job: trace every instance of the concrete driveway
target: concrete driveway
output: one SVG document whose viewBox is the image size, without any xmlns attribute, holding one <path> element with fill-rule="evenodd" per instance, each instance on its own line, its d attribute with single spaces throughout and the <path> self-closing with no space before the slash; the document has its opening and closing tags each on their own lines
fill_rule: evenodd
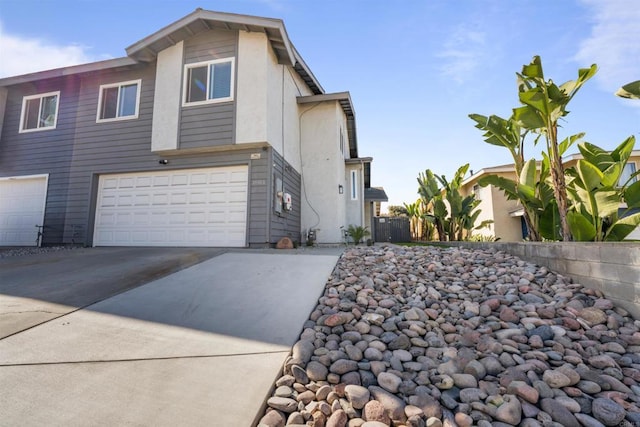
<svg viewBox="0 0 640 427">
<path fill-rule="evenodd" d="M 81 248 L 31 255 L 0 258 L 0 338 L 6 337 L 107 298 L 140 285 L 196 264 L 224 252 L 222 249 L 210 248 Z"/>
<path fill-rule="evenodd" d="M 47 300 L 39 300 L 37 289 L 21 294 L 33 301 L 65 307 L 68 311 L 40 324 L 44 318 L 31 317 L 32 326 L 0 339 L 0 399 L 3 403 L 0 425 L 50 425 L 81 426 L 85 425 L 188 426 L 249 426 L 255 424 L 265 399 L 304 323 L 317 301 L 342 250 L 329 251 L 237 252 L 225 253 L 137 287 L 133 284 L 117 286 L 112 282 L 126 283 L 128 279 L 113 266 L 110 280 L 105 265 L 102 276 L 110 291 L 89 290 L 92 286 L 72 285 L 87 295 L 85 299 L 60 299 L 52 284 L 46 287 Z M 15 315 L 7 324 L 14 330 L 27 326 L 30 322 Z M 1 290 L 0 300 L 19 298 L 15 283 L 8 294 Z M 79 306 L 93 298 L 100 302 L 74 310 L 70 300 Z M 53 278 L 43 269 L 42 281 Z M 43 268 L 42 263 L 29 264 L 35 269 Z M 51 268 L 63 277 L 62 269 Z M 0 328 L 6 327 L 0 317 Z"/>
</svg>

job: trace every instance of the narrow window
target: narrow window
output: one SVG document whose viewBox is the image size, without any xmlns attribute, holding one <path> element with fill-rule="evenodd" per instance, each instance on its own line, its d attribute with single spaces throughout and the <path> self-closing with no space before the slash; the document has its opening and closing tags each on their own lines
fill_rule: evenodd
<svg viewBox="0 0 640 427">
<path fill-rule="evenodd" d="M 635 163 L 631 162 L 627 162 L 629 163 L 626 163 L 624 168 L 621 174 L 618 182 L 618 186 L 622 186 L 629 181 L 630 178 L 636 171 L 636 167 Z M 637 181 L 637 177 L 636 175 L 629 183 L 629 185 L 636 182 Z"/>
<path fill-rule="evenodd" d="M 97 122 L 128 119 L 134 119 L 138 117 L 141 80 L 104 85 L 100 86 L 98 109 Z"/>
<path fill-rule="evenodd" d="M 479 185 L 478 184 L 474 184 L 476 185 L 473 185 L 473 192 L 476 200 L 481 200 L 481 190 Z"/>
<path fill-rule="evenodd" d="M 207 103 L 229 101 L 233 99 L 233 74 L 234 58 L 229 58 L 225 59 L 193 64 L 189 64 L 185 66 L 185 89 L 183 101 L 184 105 L 195 105 Z"/>
<path fill-rule="evenodd" d="M 19 132 L 25 132 L 50 129 L 54 129 L 57 123 L 58 107 L 60 92 L 52 92 L 39 95 L 25 96 L 23 99 Z"/>
<path fill-rule="evenodd" d="M 358 194 L 357 175 L 357 171 L 352 169 L 351 174 L 351 200 L 357 200 L 358 198 Z"/>
<path fill-rule="evenodd" d="M 342 155 L 343 157 L 344 155 L 344 135 L 342 129 L 340 129 L 340 151 Z"/>
</svg>

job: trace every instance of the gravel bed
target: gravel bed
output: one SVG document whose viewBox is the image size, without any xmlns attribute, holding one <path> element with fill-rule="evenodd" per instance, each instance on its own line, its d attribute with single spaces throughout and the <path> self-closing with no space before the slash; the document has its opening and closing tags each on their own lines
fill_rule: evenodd
<svg viewBox="0 0 640 427">
<path fill-rule="evenodd" d="M 38 254 L 71 250 L 78 248 L 75 246 L 52 246 L 50 247 L 22 247 L 10 248 L 4 249 L 0 248 L 0 259 L 3 258 L 21 256 L 34 255 Z"/>
<path fill-rule="evenodd" d="M 258 426 L 372 427 L 393 426 L 549 426 L 640 426 L 640 323 L 596 290 L 587 289 L 556 273 L 500 251 L 433 247 L 402 247 L 388 245 L 347 249 L 340 259 L 287 361 Z"/>
</svg>

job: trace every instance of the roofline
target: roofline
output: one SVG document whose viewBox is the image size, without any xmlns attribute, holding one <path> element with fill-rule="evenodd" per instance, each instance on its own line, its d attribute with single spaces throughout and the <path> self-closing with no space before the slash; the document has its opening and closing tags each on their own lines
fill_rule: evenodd
<svg viewBox="0 0 640 427">
<path fill-rule="evenodd" d="M 475 173 L 467 178 L 463 180 L 462 185 L 465 185 L 475 180 L 481 176 L 486 174 L 504 172 L 514 172 L 514 164 L 507 164 L 505 165 L 496 166 L 492 167 L 484 168 Z"/>
<path fill-rule="evenodd" d="M 291 43 L 292 48 L 296 59 L 296 64 L 295 69 L 298 64 L 302 68 L 309 78 L 310 79 L 306 79 L 302 76 L 306 83 L 313 89 L 316 94 L 324 94 L 325 91 L 302 57 L 293 44 Z"/>
<path fill-rule="evenodd" d="M 465 185 L 483 175 L 492 173 L 503 172 L 514 172 L 514 164 L 508 164 L 485 168 L 480 170 L 464 180 L 461 185 Z M 575 153 L 562 158 L 564 164 L 569 161 L 575 161 L 579 160 L 584 159 L 583 155 L 579 153 Z M 630 157 L 640 157 L 640 150 L 632 150 Z M 537 164 L 541 163 L 538 159 Z"/>
<path fill-rule="evenodd" d="M 15 76 L 8 77 L 0 79 L 0 86 L 7 86 L 40 80 L 68 76 L 78 74 L 98 71 L 121 67 L 127 67 L 139 64 L 139 62 L 129 57 L 122 57 L 120 58 L 112 59 L 101 61 L 71 66 L 36 72 Z"/>
<path fill-rule="evenodd" d="M 153 44 L 165 38 L 172 44 L 177 43 L 170 35 L 193 22 L 202 21 L 205 27 L 210 28 L 211 21 L 219 22 L 228 29 L 230 24 L 246 31 L 264 31 L 272 47 L 278 53 L 279 63 L 293 67 L 315 94 L 323 94 L 324 90 L 317 79 L 294 46 L 288 36 L 284 22 L 280 19 L 211 11 L 198 8 L 193 12 L 146 37 L 134 43 L 125 49 L 127 57 L 67 67 L 0 79 L 0 87 L 43 79 L 58 77 L 123 66 L 127 66 L 150 61 L 157 57 L 157 52 L 149 47 Z"/>
<path fill-rule="evenodd" d="M 195 11 L 172 23 L 131 45 L 125 49 L 128 56 L 132 56 L 141 51 L 154 42 L 158 41 L 182 27 L 188 23 L 201 19 L 243 25 L 251 25 L 276 30 L 283 35 L 284 46 L 288 53 L 289 65 L 295 65 L 295 56 L 282 19 L 260 17 L 249 15 L 238 14 L 205 10 L 198 7 Z"/>
<path fill-rule="evenodd" d="M 348 164 L 370 163 L 374 160 L 373 159 L 372 157 L 357 157 L 359 158 L 355 158 L 345 159 L 345 163 Z"/>
</svg>

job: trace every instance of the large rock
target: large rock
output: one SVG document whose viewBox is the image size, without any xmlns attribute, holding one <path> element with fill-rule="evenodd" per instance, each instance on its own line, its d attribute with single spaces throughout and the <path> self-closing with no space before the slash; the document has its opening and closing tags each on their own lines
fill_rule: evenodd
<svg viewBox="0 0 640 427">
<path fill-rule="evenodd" d="M 596 398 L 592 404 L 592 412 L 594 417 L 605 425 L 608 426 L 617 426 L 624 420 L 626 413 L 625 409 L 620 405 L 612 400 L 601 398 Z"/>
<path fill-rule="evenodd" d="M 571 412 L 564 406 L 560 403 L 553 399 L 549 398 L 541 399 L 540 405 L 543 410 L 544 411 L 551 416 L 552 419 L 560 424 L 565 427 L 581 427 L 579 422 Z"/>
<path fill-rule="evenodd" d="M 396 396 L 379 387 L 371 386 L 369 390 L 373 398 L 382 404 L 391 420 L 398 422 L 404 422 L 406 418 L 404 411 L 405 406 L 406 406 L 403 400 Z"/>
<path fill-rule="evenodd" d="M 345 388 L 345 395 L 352 406 L 356 409 L 362 409 L 370 399 L 370 393 L 368 389 L 364 387 L 356 385 L 347 385 Z"/>
</svg>

